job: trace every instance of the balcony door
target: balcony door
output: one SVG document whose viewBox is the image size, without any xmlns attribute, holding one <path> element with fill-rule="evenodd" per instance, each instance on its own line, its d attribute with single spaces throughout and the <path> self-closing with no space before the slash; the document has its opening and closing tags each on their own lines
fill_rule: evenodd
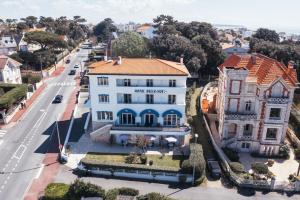
<svg viewBox="0 0 300 200">
<path fill-rule="evenodd" d="M 145 114 L 145 126 L 152 126 L 154 123 L 154 115 L 152 114 Z"/>
<path fill-rule="evenodd" d="M 133 113 L 122 113 L 120 120 L 120 123 L 124 125 L 130 125 L 135 124 L 135 117 L 131 114 Z"/>
</svg>

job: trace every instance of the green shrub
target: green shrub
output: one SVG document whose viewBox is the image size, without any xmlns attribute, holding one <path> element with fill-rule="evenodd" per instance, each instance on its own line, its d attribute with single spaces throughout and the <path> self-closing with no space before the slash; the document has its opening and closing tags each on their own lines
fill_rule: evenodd
<svg viewBox="0 0 300 200">
<path fill-rule="evenodd" d="M 144 154 L 143 153 L 140 157 L 141 164 L 146 164 L 147 162 L 147 156 Z"/>
<path fill-rule="evenodd" d="M 294 149 L 295 158 L 298 159 L 300 159 L 300 149 L 299 148 L 295 148 L 297 149 Z"/>
<path fill-rule="evenodd" d="M 241 173 L 245 172 L 244 164 L 243 166 L 241 163 L 237 162 L 232 162 L 229 164 L 233 172 L 237 173 Z"/>
<path fill-rule="evenodd" d="M 33 84 L 37 83 L 41 81 L 41 76 L 34 75 L 30 74 L 25 74 L 27 75 L 22 76 L 22 82 L 28 84 Z"/>
<path fill-rule="evenodd" d="M 237 152 L 229 148 L 223 148 L 223 150 L 226 155 L 230 160 L 232 162 L 239 162 L 239 156 Z"/>
<path fill-rule="evenodd" d="M 27 97 L 26 96 L 27 90 L 27 86 L 25 85 L 4 84 L 3 84 L 0 84 L 0 88 L 1 88 L 4 90 L 5 94 L 3 94 L 0 98 L 0 109 L 9 109 L 15 103 L 23 98 Z"/>
<path fill-rule="evenodd" d="M 254 162 L 256 163 L 252 163 L 251 166 L 251 167 L 256 173 L 261 174 L 268 174 L 268 166 L 266 164 L 258 162 Z"/>
<path fill-rule="evenodd" d="M 68 200 L 67 195 L 70 186 L 68 184 L 60 183 L 52 183 L 48 185 L 45 190 L 45 194 L 43 200 Z"/>
<path fill-rule="evenodd" d="M 195 163 L 195 174 L 196 178 L 198 178 L 202 176 L 205 172 L 205 164 L 206 166 L 205 160 L 203 156 L 203 152 L 202 145 L 193 143 L 191 144 L 190 145 L 190 155 L 188 159 L 183 161 L 181 165 L 181 168 L 182 172 L 190 174 L 194 173 L 193 172 L 193 168 Z"/>
<path fill-rule="evenodd" d="M 105 192 L 101 187 L 90 183 L 86 183 L 78 179 L 76 179 L 70 186 L 69 193 L 68 193 L 70 198 L 73 200 L 74 199 L 79 199 L 82 197 L 100 197 L 104 198 L 105 194 Z"/>
<path fill-rule="evenodd" d="M 279 151 L 279 155 L 283 157 L 288 158 L 289 157 L 290 149 L 288 145 L 287 144 L 283 144 L 285 145 L 280 146 Z"/>
<path fill-rule="evenodd" d="M 139 195 L 139 191 L 136 189 L 124 187 L 118 189 L 119 193 L 119 195 L 130 196 L 135 196 Z"/>
<path fill-rule="evenodd" d="M 137 153 L 130 153 L 129 155 L 125 157 L 125 163 L 132 164 L 140 164 L 141 162 L 140 158 Z"/>
<path fill-rule="evenodd" d="M 105 196 L 105 200 L 117 200 L 117 197 L 119 193 L 119 190 L 115 188 L 113 189 L 111 189 L 106 192 Z"/>
<path fill-rule="evenodd" d="M 171 198 L 170 198 L 159 193 L 151 192 L 153 193 L 149 193 L 145 195 L 143 195 L 138 197 L 137 200 L 175 200 Z"/>
<path fill-rule="evenodd" d="M 6 93 L 4 91 L 3 88 L 0 88 L 0 97 Z"/>
</svg>

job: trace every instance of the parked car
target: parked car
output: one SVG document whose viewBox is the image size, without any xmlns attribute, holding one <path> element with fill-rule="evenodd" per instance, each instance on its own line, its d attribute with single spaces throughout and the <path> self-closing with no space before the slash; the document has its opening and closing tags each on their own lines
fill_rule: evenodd
<svg viewBox="0 0 300 200">
<path fill-rule="evenodd" d="M 219 164 L 218 161 L 217 161 L 213 159 L 207 159 L 207 163 L 209 172 L 211 177 L 213 178 L 217 178 L 217 179 L 221 177 L 221 174 L 222 172 Z"/>
<path fill-rule="evenodd" d="M 52 103 L 61 103 L 63 98 L 63 96 L 61 95 L 56 95 Z"/>
<path fill-rule="evenodd" d="M 70 70 L 69 75 L 75 75 L 76 74 L 76 70 Z"/>
<path fill-rule="evenodd" d="M 65 63 L 68 64 L 70 63 L 70 59 L 67 59 Z"/>
<path fill-rule="evenodd" d="M 74 68 L 79 68 L 79 66 L 80 65 L 76 64 L 75 63 Z"/>
</svg>

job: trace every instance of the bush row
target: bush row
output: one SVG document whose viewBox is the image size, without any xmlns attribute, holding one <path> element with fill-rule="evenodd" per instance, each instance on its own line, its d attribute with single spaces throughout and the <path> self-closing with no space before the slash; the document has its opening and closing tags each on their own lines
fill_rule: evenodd
<svg viewBox="0 0 300 200">
<path fill-rule="evenodd" d="M 77 179 L 71 185 L 60 183 L 52 183 L 48 185 L 42 198 L 42 200 L 78 200 L 82 197 L 100 197 L 106 200 L 117 200 L 118 195 L 127 196 L 134 196 L 132 197 L 138 196 L 137 199 L 140 200 L 173 200 L 159 193 L 150 193 L 145 195 L 139 196 L 139 191 L 135 189 L 131 188 L 124 187 L 120 188 L 116 188 L 106 191 L 99 186 L 90 183 L 86 183 L 82 181 Z"/>
<path fill-rule="evenodd" d="M 26 97 L 27 90 L 27 86 L 25 85 L 20 85 L 4 84 L 0 84 L 0 88 L 2 88 L 5 93 L 0 97 L 0 109 L 8 109 L 16 102 Z"/>
<path fill-rule="evenodd" d="M 238 151 L 233 150 L 229 148 L 222 148 L 224 153 L 225 153 L 225 155 L 229 158 L 231 162 L 239 162 L 239 156 L 237 152 Z"/>
<path fill-rule="evenodd" d="M 22 77 L 22 82 L 28 84 L 33 84 L 37 83 L 41 81 L 41 76 L 34 75 L 34 76 L 30 74 L 28 74 L 23 76 Z"/>
<path fill-rule="evenodd" d="M 185 173 L 192 174 L 193 172 L 194 164 L 195 166 L 195 175 L 196 179 L 202 180 L 202 178 L 205 174 L 205 169 L 206 163 L 203 154 L 202 144 L 192 143 L 190 145 L 190 155 L 188 159 L 183 161 L 181 165 L 181 169 L 183 173 Z"/>
</svg>

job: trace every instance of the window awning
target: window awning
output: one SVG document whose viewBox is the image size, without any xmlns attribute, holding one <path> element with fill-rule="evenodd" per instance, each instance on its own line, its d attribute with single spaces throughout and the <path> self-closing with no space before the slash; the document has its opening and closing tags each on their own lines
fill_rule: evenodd
<svg viewBox="0 0 300 200">
<path fill-rule="evenodd" d="M 144 110 L 140 113 L 140 115 L 141 117 L 146 114 L 153 114 L 157 117 L 159 117 L 159 113 L 156 111 L 152 109 L 146 109 Z"/>
<path fill-rule="evenodd" d="M 181 113 L 178 111 L 173 109 L 169 109 L 171 110 L 168 110 L 163 113 L 163 117 L 164 117 L 169 114 L 175 114 L 179 117 L 181 118 L 182 117 L 182 113 Z"/>
<path fill-rule="evenodd" d="M 131 109 L 126 109 L 128 108 L 120 110 L 117 114 L 117 116 L 119 116 L 124 113 L 131 113 L 135 118 L 136 116 L 136 112 Z"/>
</svg>

